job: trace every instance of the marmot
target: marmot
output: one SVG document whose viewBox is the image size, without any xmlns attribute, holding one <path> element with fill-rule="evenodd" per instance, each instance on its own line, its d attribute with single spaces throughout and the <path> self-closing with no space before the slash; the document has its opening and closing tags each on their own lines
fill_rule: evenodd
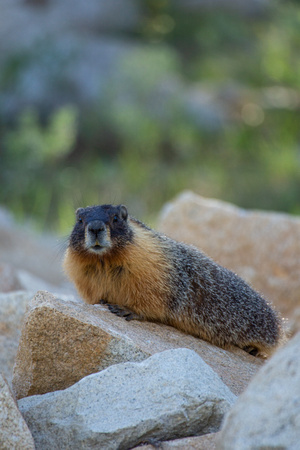
<svg viewBox="0 0 300 450">
<path fill-rule="evenodd" d="M 76 212 L 77 220 L 69 239 L 69 243 L 64 260 L 64 269 L 85 301 L 90 304 L 106 303 L 112 312 L 129 320 L 136 319 L 160 322 L 174 327 L 224 348 L 236 345 L 254 356 L 269 356 L 283 338 L 282 320 L 271 305 L 238 276 L 215 262 L 195 247 L 178 242 L 150 228 L 135 218 L 128 215 L 127 208 L 122 205 L 114 206 L 110 204 L 80 208 Z"/>
</svg>

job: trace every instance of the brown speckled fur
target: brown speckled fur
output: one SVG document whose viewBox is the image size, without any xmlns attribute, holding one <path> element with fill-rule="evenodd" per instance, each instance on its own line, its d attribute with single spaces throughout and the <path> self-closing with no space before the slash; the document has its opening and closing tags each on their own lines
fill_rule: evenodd
<svg viewBox="0 0 300 450">
<path fill-rule="evenodd" d="M 81 209 L 77 215 L 79 219 L 74 227 L 64 261 L 64 269 L 85 301 L 91 305 L 103 300 L 110 304 L 125 308 L 137 314 L 141 319 L 158 321 L 175 327 L 224 348 L 237 346 L 259 356 L 269 356 L 283 340 L 282 320 L 272 306 L 238 276 L 213 261 L 194 247 L 177 242 L 151 229 L 128 215 L 124 206 L 103 205 Z M 112 245 L 98 254 L 85 248 L 89 223 L 96 221 L 106 224 L 104 234 Z M 118 216 L 115 223 L 112 218 Z"/>
<path fill-rule="evenodd" d="M 135 235 L 135 243 L 129 244 L 123 251 L 116 255 L 105 254 L 101 259 L 96 255 L 92 254 L 82 255 L 69 247 L 65 255 L 64 266 L 66 272 L 74 282 L 79 293 L 87 303 L 94 304 L 99 303 L 100 299 L 110 303 L 119 305 L 130 309 L 146 319 L 153 320 L 160 320 L 167 316 L 167 306 L 164 299 L 168 291 L 168 262 L 162 253 L 147 240 L 147 231 L 137 227 Z"/>
</svg>

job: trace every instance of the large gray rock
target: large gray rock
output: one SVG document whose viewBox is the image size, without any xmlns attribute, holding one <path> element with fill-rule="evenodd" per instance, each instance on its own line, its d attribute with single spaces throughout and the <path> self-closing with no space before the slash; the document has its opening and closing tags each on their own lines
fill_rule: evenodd
<svg viewBox="0 0 300 450">
<path fill-rule="evenodd" d="M 33 439 L 27 425 L 18 409 L 17 405 L 10 390 L 8 385 L 3 377 L 0 374 L 0 446 L 1 450 L 18 450 L 22 449 L 30 450 L 35 448 Z"/>
<path fill-rule="evenodd" d="M 196 351 L 213 369 L 235 394 L 242 391 L 262 364 L 262 360 L 253 357 L 239 349 L 227 351 L 170 327 L 148 322 L 128 321 L 111 314 L 105 306 L 70 302 L 56 297 L 46 292 L 38 292 L 28 305 L 26 313 L 14 369 L 13 388 L 17 398 L 54 391 L 67 388 L 89 374 L 102 370 L 113 364 L 129 361 L 140 361 L 154 354 L 168 349 L 184 347 Z"/>
<path fill-rule="evenodd" d="M 299 332 L 289 343 L 272 357 L 253 379 L 246 390 L 240 397 L 226 418 L 219 439 L 219 449 L 226 450 L 246 450 L 250 449 L 261 450 L 275 448 L 285 450 L 298 450 L 300 435 L 300 358 L 299 354 L 300 340 Z"/>
<path fill-rule="evenodd" d="M 0 346 L 1 350 L 0 355 L 0 367 L 2 372 L 9 383 L 11 382 L 14 363 L 18 348 L 19 341 L 21 334 L 21 327 L 27 304 L 34 294 L 32 291 L 17 291 L 19 292 L 4 293 L 0 293 Z"/>
<path fill-rule="evenodd" d="M 84 448 L 126 449 L 130 448 L 150 438 L 163 440 L 207 433 L 218 430 L 223 416 L 235 401 L 235 397 L 210 367 L 194 352 L 187 349 L 176 349 L 157 354 L 140 363 L 125 363 L 112 366 L 99 373 L 88 376 L 66 390 L 25 398 L 19 401 L 19 407 L 33 435 L 37 448 L 49 449 Z"/>
</svg>

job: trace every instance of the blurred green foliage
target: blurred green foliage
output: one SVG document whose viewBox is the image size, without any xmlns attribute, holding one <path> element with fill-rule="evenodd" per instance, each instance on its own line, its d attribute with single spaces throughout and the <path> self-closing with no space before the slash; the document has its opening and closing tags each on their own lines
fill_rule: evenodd
<svg viewBox="0 0 300 450">
<path fill-rule="evenodd" d="M 74 208 L 100 202 L 120 202 L 128 204 L 135 215 L 152 222 L 163 204 L 184 189 L 191 189 L 202 195 L 221 198 L 247 208 L 259 208 L 300 214 L 300 53 L 300 2 L 275 2 L 265 16 L 244 18 L 237 14 L 219 11 L 209 11 L 200 15 L 186 15 L 173 10 L 172 2 L 144 0 L 144 20 L 135 34 L 126 37 L 146 45 L 122 64 L 122 77 L 127 89 L 125 98 L 118 77 L 112 78 L 104 98 L 91 109 L 80 110 L 72 104 L 58 109 L 42 120 L 37 111 L 25 109 L 13 124 L 2 123 L 0 140 L 1 178 L 0 202 L 8 206 L 21 220 L 32 215 L 42 227 L 62 232 L 69 228 L 73 220 Z M 169 83 L 175 78 L 183 87 L 199 83 L 205 83 L 216 92 L 226 86 L 247 87 L 254 95 L 241 95 L 232 109 L 233 118 L 222 126 L 214 129 L 196 124 L 186 112 L 180 93 L 169 96 L 157 89 L 163 79 Z M 10 65 L 2 78 L 2 90 L 20 69 L 21 61 Z"/>
<path fill-rule="evenodd" d="M 57 177 L 57 168 L 65 166 L 66 159 L 74 147 L 77 135 L 77 110 L 73 107 L 63 107 L 52 115 L 45 126 L 41 126 L 38 114 L 33 110 L 25 110 L 20 116 L 15 126 L 11 129 L 7 129 L 3 134 L 2 142 L 3 148 L 1 177 L 2 187 L 1 198 L 20 219 L 26 219 L 27 215 L 32 215 L 43 224 L 51 223 L 51 214 L 57 215 L 57 208 L 62 198 L 61 195 L 64 191 L 64 185 L 66 181 L 61 175 Z M 64 176 L 68 177 L 68 170 Z"/>
</svg>

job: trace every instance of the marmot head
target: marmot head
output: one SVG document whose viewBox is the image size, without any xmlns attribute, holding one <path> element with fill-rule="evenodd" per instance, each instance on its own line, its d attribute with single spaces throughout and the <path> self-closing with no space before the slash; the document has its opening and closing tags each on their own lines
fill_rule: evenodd
<svg viewBox="0 0 300 450">
<path fill-rule="evenodd" d="M 76 212 L 76 222 L 69 240 L 69 246 L 74 250 L 80 253 L 91 253 L 95 255 L 103 256 L 108 253 L 120 250 L 125 247 L 128 243 L 132 242 L 133 233 L 128 223 L 128 215 L 127 208 L 122 205 L 115 206 L 111 205 L 100 205 L 98 206 L 91 206 L 84 208 L 78 208 Z"/>
</svg>

